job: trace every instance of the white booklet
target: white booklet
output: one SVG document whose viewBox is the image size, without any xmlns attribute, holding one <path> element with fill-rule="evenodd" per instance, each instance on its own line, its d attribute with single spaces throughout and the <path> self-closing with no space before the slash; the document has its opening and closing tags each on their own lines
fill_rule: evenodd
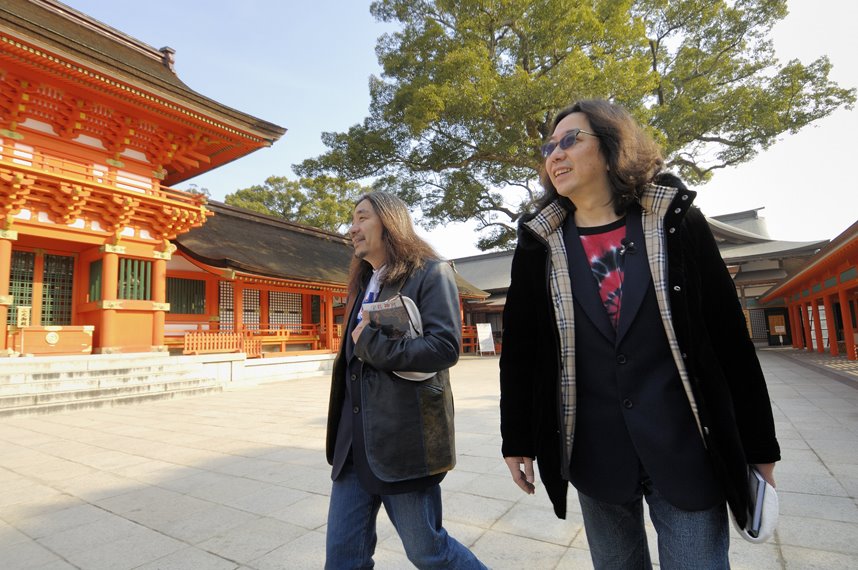
<svg viewBox="0 0 858 570">
<path fill-rule="evenodd" d="M 392 339 L 407 338 L 416 338 L 422 335 L 422 321 L 419 310 L 413 300 L 409 297 L 399 294 L 386 301 L 364 304 L 362 308 L 365 319 L 369 319 L 368 323 L 380 328 L 387 337 Z M 436 372 L 394 371 L 396 375 L 407 380 L 422 381 L 434 376 Z"/>
<path fill-rule="evenodd" d="M 771 485 L 767 483 L 757 469 L 753 466 L 749 466 L 748 479 L 750 501 L 748 506 L 747 521 L 744 527 L 739 526 L 734 515 L 730 514 L 734 527 L 741 537 L 750 543 L 761 543 L 767 541 L 772 537 L 777 526 L 779 515 L 779 502 L 777 492 Z"/>
</svg>

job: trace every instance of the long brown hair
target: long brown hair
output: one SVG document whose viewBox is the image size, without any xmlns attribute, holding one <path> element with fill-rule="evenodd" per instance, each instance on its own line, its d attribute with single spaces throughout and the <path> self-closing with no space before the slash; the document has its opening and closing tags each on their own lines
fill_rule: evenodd
<svg viewBox="0 0 858 570">
<path fill-rule="evenodd" d="M 386 256 L 386 269 L 381 279 L 382 284 L 402 282 L 427 260 L 440 258 L 428 243 L 416 234 L 413 223 L 406 204 L 395 195 L 383 192 L 371 192 L 360 197 L 354 202 L 355 207 L 362 201 L 367 200 L 382 223 L 382 240 L 384 244 Z M 362 286 L 372 272 L 371 263 L 353 256 L 350 267 L 348 291 L 350 299 L 354 299 Z"/>
<path fill-rule="evenodd" d="M 660 148 L 655 141 L 624 108 L 605 100 L 582 100 L 560 111 L 553 121 L 552 132 L 560 121 L 572 113 L 583 113 L 587 118 L 592 131 L 598 138 L 600 150 L 606 161 L 609 168 L 608 177 L 612 187 L 614 209 L 618 215 L 622 215 L 630 204 L 637 201 L 645 185 L 651 182 L 662 169 L 664 162 Z M 559 196 L 548 176 L 543 163 L 540 173 L 540 179 L 546 191 L 538 206 L 543 207 Z M 566 197 L 560 197 L 561 201 L 570 202 Z"/>
</svg>

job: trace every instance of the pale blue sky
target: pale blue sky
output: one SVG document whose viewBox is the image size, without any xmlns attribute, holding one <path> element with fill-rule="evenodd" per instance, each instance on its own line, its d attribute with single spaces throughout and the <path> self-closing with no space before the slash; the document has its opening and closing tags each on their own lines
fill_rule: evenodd
<svg viewBox="0 0 858 570">
<path fill-rule="evenodd" d="M 369 0 L 245 0 L 240 2 L 220 0 L 65 0 L 68 5 L 156 48 L 170 46 L 176 50 L 175 63 L 179 77 L 190 87 L 215 100 L 289 129 L 277 144 L 189 181 L 209 189 L 215 199 L 222 200 L 227 193 L 262 182 L 270 175 L 294 176 L 290 166 L 326 150 L 319 139 L 323 131 L 342 131 L 366 117 L 369 100 L 367 83 L 369 75 L 381 73 L 374 52 L 376 38 L 386 30 L 369 15 Z M 842 111 L 782 141 L 747 165 L 717 173 L 713 182 L 699 188 L 697 203 L 708 216 L 761 207 L 774 239 L 803 240 L 833 238 L 858 219 L 858 184 L 855 171 L 858 130 L 858 111 Z M 858 3 L 853 0 L 789 0 L 790 15 L 774 29 L 775 46 L 782 61 L 798 57 L 805 64 L 826 53 L 835 65 L 831 77 L 846 87 L 858 87 L 858 37 L 852 28 L 858 20 Z M 446 258 L 478 254 L 472 228 L 464 223 L 433 231 L 427 238 Z"/>
</svg>

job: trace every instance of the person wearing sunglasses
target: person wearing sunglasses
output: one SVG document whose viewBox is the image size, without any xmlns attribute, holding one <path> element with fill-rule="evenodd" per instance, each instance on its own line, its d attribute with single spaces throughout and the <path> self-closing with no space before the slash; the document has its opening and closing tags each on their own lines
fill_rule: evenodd
<svg viewBox="0 0 858 570">
<path fill-rule="evenodd" d="M 549 139 L 542 147 L 544 196 L 520 224 L 504 315 L 503 351 L 500 359 L 502 452 L 514 482 L 526 493 L 535 492 L 534 461 L 557 516 L 565 519 L 568 483 L 577 489 L 592 560 L 596 568 L 651 568 L 641 502 L 646 499 L 657 536 L 660 568 L 729 568 L 728 506 L 739 526 L 747 519 L 749 465 L 755 465 L 772 486 L 774 464 L 781 457 L 765 380 L 731 279 L 703 214 L 692 203 L 695 195 L 677 176 L 664 172 L 660 148 L 624 108 L 604 100 L 579 101 L 557 114 Z"/>
</svg>

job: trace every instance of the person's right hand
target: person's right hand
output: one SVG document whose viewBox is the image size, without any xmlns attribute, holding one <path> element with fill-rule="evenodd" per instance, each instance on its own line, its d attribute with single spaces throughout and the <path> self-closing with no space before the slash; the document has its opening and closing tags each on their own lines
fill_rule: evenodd
<svg viewBox="0 0 858 570">
<path fill-rule="evenodd" d="M 353 342 L 356 344 L 362 332 L 366 327 L 369 323 L 369 319 L 365 318 L 365 315 L 363 315 L 364 318 L 358 323 L 351 333 Z"/>
<path fill-rule="evenodd" d="M 525 492 L 529 494 L 534 494 L 535 490 L 534 480 L 533 459 L 529 457 L 520 457 L 505 457 L 504 459 L 509 469 L 515 483 Z M 524 470 L 520 469 L 523 464 Z"/>
</svg>

